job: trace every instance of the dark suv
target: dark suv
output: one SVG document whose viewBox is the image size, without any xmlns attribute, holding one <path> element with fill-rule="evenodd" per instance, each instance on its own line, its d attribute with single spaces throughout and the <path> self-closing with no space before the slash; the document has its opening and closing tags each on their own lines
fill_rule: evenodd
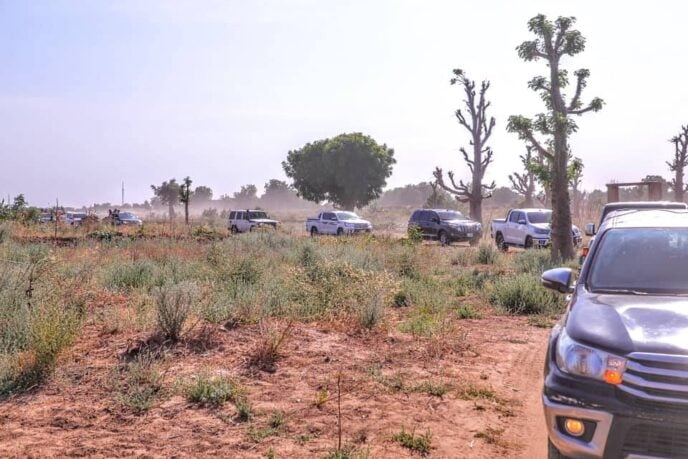
<svg viewBox="0 0 688 459">
<path fill-rule="evenodd" d="M 409 231 L 416 229 L 420 231 L 425 239 L 438 239 L 442 245 L 447 245 L 453 242 L 469 241 L 471 245 L 477 245 L 482 237 L 482 227 L 481 223 L 473 221 L 467 218 L 460 212 L 454 210 L 442 209 L 418 209 L 413 212 L 408 223 L 408 227 Z"/>
<path fill-rule="evenodd" d="M 549 439 L 548 457 L 552 459 L 571 458 L 688 458 L 688 210 L 643 210 L 611 214 L 602 224 L 577 281 L 573 282 L 571 268 L 559 268 L 542 273 L 543 286 L 571 295 L 569 305 L 561 321 L 553 328 L 545 361 L 543 401 Z"/>
</svg>

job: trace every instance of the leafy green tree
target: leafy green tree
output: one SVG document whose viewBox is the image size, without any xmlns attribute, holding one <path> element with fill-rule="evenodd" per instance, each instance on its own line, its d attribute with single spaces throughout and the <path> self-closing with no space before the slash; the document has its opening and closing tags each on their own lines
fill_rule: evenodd
<svg viewBox="0 0 688 459">
<path fill-rule="evenodd" d="M 571 28 L 575 22 L 575 17 L 559 17 L 553 23 L 540 13 L 528 22 L 528 29 L 535 35 L 535 39 L 523 42 L 517 49 L 519 56 L 525 61 L 544 60 L 549 68 L 549 76 L 536 76 L 527 84 L 531 89 L 540 93 L 547 112 L 539 114 L 533 119 L 522 116 L 511 116 L 508 121 L 507 130 L 514 133 L 534 147 L 538 154 L 550 162 L 552 206 L 553 210 L 552 225 L 552 254 L 555 259 L 568 260 L 575 256 L 571 231 L 572 220 L 570 204 L 568 170 L 570 151 L 567 138 L 578 129 L 571 115 L 581 115 L 590 111 L 599 111 L 605 103 L 599 98 L 594 98 L 586 107 L 581 101 L 582 92 L 586 85 L 590 73 L 588 69 L 580 69 L 574 72 L 576 83 L 574 95 L 567 104 L 563 92 L 569 85 L 568 71 L 560 68 L 560 61 L 563 56 L 575 56 L 585 49 L 585 39 L 579 31 Z M 548 139 L 543 143 L 535 137 L 537 132 Z"/>
<path fill-rule="evenodd" d="M 438 185 L 442 188 L 455 196 L 461 202 L 469 202 L 469 214 L 472 219 L 482 222 L 482 201 L 490 196 L 496 185 L 494 181 L 489 185 L 483 184 L 484 175 L 488 165 L 492 162 L 493 151 L 486 144 L 495 125 L 495 117 L 487 117 L 487 110 L 491 104 L 486 99 L 486 93 L 490 86 L 490 81 L 482 81 L 478 95 L 475 89 L 475 81 L 470 80 L 461 69 L 453 69 L 454 77 L 449 81 L 452 85 L 457 84 L 461 86 L 465 94 L 464 102 L 467 110 L 465 114 L 461 109 L 456 110 L 455 115 L 460 125 L 467 129 L 470 134 L 472 151 L 470 155 L 462 146 L 460 150 L 471 172 L 471 182 L 465 184 L 461 179 L 457 185 L 452 170 L 447 173 L 452 186 L 445 184 L 442 169 L 437 167 L 433 174 Z"/>
<path fill-rule="evenodd" d="M 24 194 L 20 194 L 16 196 L 15 195 L 12 206 L 12 210 L 15 214 L 20 212 L 27 208 L 28 206 L 28 202 L 25 197 Z"/>
<path fill-rule="evenodd" d="M 193 193 L 196 201 L 207 203 L 211 201 L 213 197 L 213 193 L 212 189 L 206 186 L 199 186 L 195 188 Z"/>
<path fill-rule="evenodd" d="M 251 183 L 247 185 L 242 185 L 239 192 L 234 192 L 234 200 L 243 205 L 250 206 L 257 202 L 258 198 L 257 193 L 257 187 Z"/>
<path fill-rule="evenodd" d="M 174 178 L 164 182 L 159 186 L 151 185 L 151 189 L 153 190 L 155 197 L 159 199 L 162 204 L 168 206 L 168 210 L 170 221 L 171 221 L 175 218 L 174 206 L 179 202 L 180 190 L 180 186 L 176 181 Z"/>
<path fill-rule="evenodd" d="M 688 164 L 688 125 L 681 127 L 681 131 L 678 135 L 674 136 L 671 140 L 675 147 L 674 158 L 672 162 L 666 162 L 670 169 L 675 175 L 671 182 L 671 185 L 674 192 L 674 200 L 677 202 L 684 202 L 684 194 L 686 190 L 686 186 L 684 183 L 684 172 L 685 168 Z"/>
<path fill-rule="evenodd" d="M 364 206 L 381 195 L 382 189 L 386 184 L 386 179 L 391 176 L 393 166 L 396 162 L 393 149 L 389 148 L 384 144 L 380 145 L 372 138 L 361 133 L 348 133 L 329 139 L 320 140 L 307 144 L 300 149 L 291 151 L 282 165 L 287 176 L 293 180 L 293 185 L 300 197 L 313 202 L 330 201 L 333 205 L 349 210 Z"/>
<path fill-rule="evenodd" d="M 179 189 L 179 198 L 180 202 L 184 205 L 185 217 L 185 224 L 189 224 L 189 206 L 192 196 L 194 192 L 191 188 L 192 181 L 188 175 L 184 179 Z"/>
</svg>

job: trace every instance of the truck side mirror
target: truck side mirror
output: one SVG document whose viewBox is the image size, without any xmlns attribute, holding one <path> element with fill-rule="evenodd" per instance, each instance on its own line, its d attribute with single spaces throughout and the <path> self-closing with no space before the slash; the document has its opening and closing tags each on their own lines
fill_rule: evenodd
<svg viewBox="0 0 688 459">
<path fill-rule="evenodd" d="M 541 281 L 543 286 L 561 293 L 570 293 L 574 290 L 571 285 L 573 274 L 571 268 L 556 268 L 544 272 L 541 277 Z"/>
<path fill-rule="evenodd" d="M 440 223 L 440 219 L 437 217 L 433 217 L 432 220 L 433 223 L 437 223 L 438 225 Z"/>
<path fill-rule="evenodd" d="M 585 226 L 585 234 L 588 236 L 593 236 L 596 234 L 596 230 L 595 225 L 594 223 L 587 223 Z"/>
</svg>

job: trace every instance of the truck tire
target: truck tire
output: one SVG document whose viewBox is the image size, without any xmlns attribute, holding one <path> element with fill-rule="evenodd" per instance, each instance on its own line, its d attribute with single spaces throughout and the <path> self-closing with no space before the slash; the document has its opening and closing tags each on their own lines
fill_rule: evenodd
<svg viewBox="0 0 688 459">
<path fill-rule="evenodd" d="M 527 249 L 531 249 L 533 246 L 533 240 L 531 236 L 526 236 L 524 244 L 524 248 Z"/>
<path fill-rule="evenodd" d="M 239 232 L 237 227 L 235 226 L 237 225 L 232 225 L 230 231 L 233 234 L 237 234 Z"/>
<path fill-rule="evenodd" d="M 445 231 L 441 230 L 438 234 L 438 239 L 440 243 L 441 246 L 446 246 L 450 245 L 450 241 Z"/>
<path fill-rule="evenodd" d="M 310 233 L 311 237 L 317 236 L 318 235 L 318 231 L 316 227 L 314 226 L 312 227 L 311 228 Z"/>
<path fill-rule="evenodd" d="M 566 456 L 562 455 L 559 451 L 552 443 L 548 438 L 548 459 L 570 459 Z"/>
<path fill-rule="evenodd" d="M 344 234 L 344 230 L 342 228 L 338 228 L 336 233 L 338 237 L 339 236 L 342 236 Z"/>
<path fill-rule="evenodd" d="M 504 241 L 504 240 L 503 236 L 501 232 L 498 232 L 495 237 L 495 242 L 498 249 L 504 252 L 508 252 L 508 247 Z"/>
</svg>

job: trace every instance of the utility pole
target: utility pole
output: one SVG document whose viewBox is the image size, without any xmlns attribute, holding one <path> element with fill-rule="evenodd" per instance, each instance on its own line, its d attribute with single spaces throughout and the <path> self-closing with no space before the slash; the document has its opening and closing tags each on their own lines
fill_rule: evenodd
<svg viewBox="0 0 688 459">
<path fill-rule="evenodd" d="M 121 196 L 121 207 L 125 206 L 124 205 L 125 194 L 124 181 L 122 181 Z"/>
</svg>

